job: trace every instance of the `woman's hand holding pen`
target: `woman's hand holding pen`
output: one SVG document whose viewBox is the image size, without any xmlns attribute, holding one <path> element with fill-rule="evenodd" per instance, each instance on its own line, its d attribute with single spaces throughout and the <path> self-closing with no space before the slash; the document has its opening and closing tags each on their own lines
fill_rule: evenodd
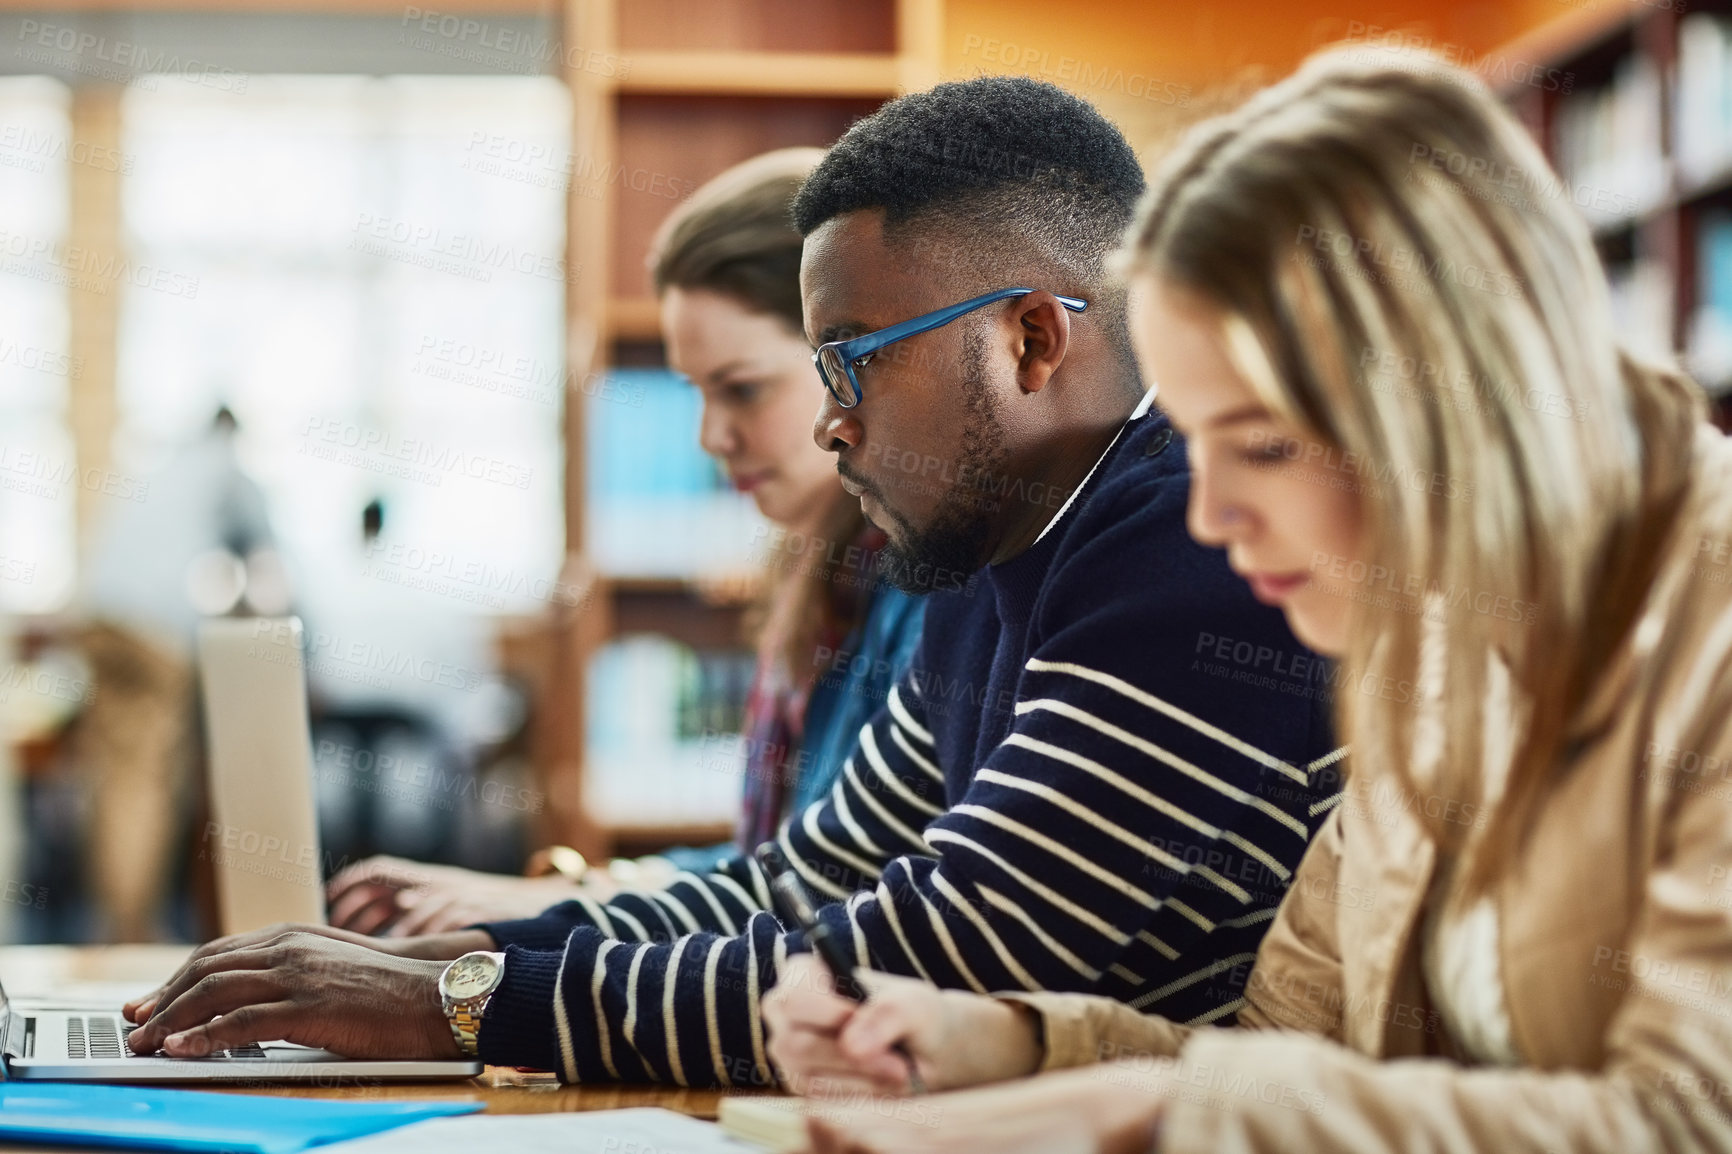
<svg viewBox="0 0 1732 1154">
<path fill-rule="evenodd" d="M 801 955 L 790 958 L 775 988 L 766 997 L 762 1013 L 770 1030 L 769 1053 L 791 1091 L 823 1097 L 860 1093 L 904 1095 L 910 1093 L 910 1057 L 928 1090 L 950 1089 L 1026 1075 L 1037 1070 L 1042 1056 L 1032 1017 L 1018 1007 L 972 994 L 941 990 L 921 981 L 861 970 L 854 973 L 871 997 L 860 1004 L 836 994 L 829 971 L 816 957 Z"/>
<path fill-rule="evenodd" d="M 885 1109 L 882 1102 L 826 1103 L 810 1112 L 805 1144 L 796 1148 L 807 1154 L 1055 1154 L 1148 1154 L 1157 1149 L 1162 1100 L 1159 1094 L 1140 1092 L 1102 1074 L 1103 1067 L 1086 1067 L 903 1103 L 895 1110 Z"/>
</svg>

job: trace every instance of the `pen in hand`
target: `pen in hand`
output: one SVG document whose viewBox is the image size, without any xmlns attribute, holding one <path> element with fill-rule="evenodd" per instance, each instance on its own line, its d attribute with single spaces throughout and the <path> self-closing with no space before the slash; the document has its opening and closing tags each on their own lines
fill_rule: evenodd
<svg viewBox="0 0 1732 1154">
<path fill-rule="evenodd" d="M 774 842 L 766 842 L 757 847 L 754 856 L 767 875 L 772 896 L 782 917 L 797 926 L 831 973 L 836 993 L 858 1004 L 867 1000 L 866 990 L 855 974 L 855 969 L 847 951 L 828 926 L 817 917 L 816 908 L 806 888 Z M 911 1092 L 917 1096 L 927 1091 L 912 1054 L 902 1042 L 896 1042 L 891 1047 L 906 1063 Z"/>
</svg>

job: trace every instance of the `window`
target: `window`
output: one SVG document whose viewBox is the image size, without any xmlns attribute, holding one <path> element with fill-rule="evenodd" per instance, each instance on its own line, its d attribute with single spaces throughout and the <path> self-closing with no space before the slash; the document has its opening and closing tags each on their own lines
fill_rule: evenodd
<svg viewBox="0 0 1732 1154">
<path fill-rule="evenodd" d="M 563 373 L 564 177 L 548 159 L 568 154 L 569 94 L 547 77 L 467 78 L 254 76 L 241 94 L 170 78 L 128 90 L 123 103 L 124 150 L 134 162 L 123 196 L 127 252 L 135 266 L 120 322 L 117 463 L 141 476 L 195 438 L 224 403 L 240 419 L 242 460 L 266 491 L 277 538 L 298 588 L 333 566 L 352 566 L 362 508 L 375 496 L 387 503 L 388 580 L 445 594 L 480 612 L 532 612 L 547 600 L 562 557 L 560 411 L 568 399 Z"/>
<path fill-rule="evenodd" d="M 0 225 L 0 611 L 43 612 L 62 608 L 73 592 L 78 471 L 67 424 L 70 382 L 83 371 L 68 351 L 68 275 L 63 257 L 68 223 L 70 157 L 79 155 L 71 138 L 69 91 L 61 84 L 43 77 L 0 78 L 0 203 L 6 206 Z"/>
</svg>

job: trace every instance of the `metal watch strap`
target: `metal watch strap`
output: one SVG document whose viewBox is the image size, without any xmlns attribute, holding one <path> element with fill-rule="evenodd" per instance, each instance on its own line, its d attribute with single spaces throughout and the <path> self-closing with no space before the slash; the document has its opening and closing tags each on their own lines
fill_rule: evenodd
<svg viewBox="0 0 1732 1154">
<path fill-rule="evenodd" d="M 477 1003 L 452 1003 L 446 1010 L 449 1025 L 456 1042 L 464 1055 L 471 1058 L 477 1057 L 479 1051 L 478 1034 L 481 1018 L 492 995 L 490 994 Z"/>
<path fill-rule="evenodd" d="M 441 1007 L 460 1051 L 468 1058 L 479 1057 L 479 1031 L 482 1018 L 493 998 L 503 977 L 504 954 L 496 951 L 472 951 L 449 963 L 439 980 Z M 465 974 L 461 982 L 452 982 L 452 973 L 483 959 L 491 960 L 493 967 L 490 981 L 478 984 L 472 980 L 478 974 Z M 455 990 L 474 990 L 468 997 L 454 997 Z"/>
</svg>

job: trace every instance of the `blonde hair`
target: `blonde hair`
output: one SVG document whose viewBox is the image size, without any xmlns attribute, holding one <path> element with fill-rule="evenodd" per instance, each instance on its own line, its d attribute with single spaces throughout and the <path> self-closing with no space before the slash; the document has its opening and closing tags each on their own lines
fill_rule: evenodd
<svg viewBox="0 0 1732 1154">
<path fill-rule="evenodd" d="M 1485 710 L 1495 652 L 1508 664 L 1516 731 L 1509 777 L 1466 881 L 1481 889 L 1506 859 L 1544 788 L 1566 761 L 1573 726 L 1601 670 L 1632 628 L 1690 469 L 1692 431 L 1705 415 L 1700 391 L 1675 372 L 1639 364 L 1614 344 L 1605 276 L 1569 196 L 1523 129 L 1474 76 L 1429 57 L 1357 48 L 1326 50 L 1239 109 L 1195 128 L 1157 177 L 1128 236 L 1120 268 L 1167 282 L 1213 306 L 1228 350 L 1263 403 L 1388 482 L 1359 486 L 1366 559 L 1419 596 L 1354 611 L 1335 701 L 1356 775 L 1394 773 L 1408 794 L 1484 803 Z M 1460 808 L 1419 806 L 1418 814 L 1440 847 L 1459 852 L 1466 837 Z M 1366 691 L 1366 685 L 1436 686 L 1436 714 Z M 1427 628 L 1444 610 L 1447 629 Z"/>
</svg>

